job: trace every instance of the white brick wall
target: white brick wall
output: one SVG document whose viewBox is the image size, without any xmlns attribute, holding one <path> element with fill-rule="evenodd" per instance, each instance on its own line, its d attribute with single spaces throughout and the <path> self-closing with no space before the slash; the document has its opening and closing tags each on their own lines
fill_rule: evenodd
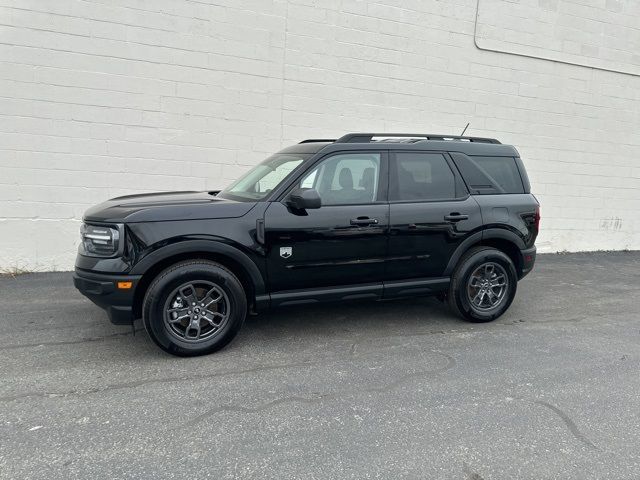
<svg viewBox="0 0 640 480">
<path fill-rule="evenodd" d="M 591 45 L 606 33 L 617 50 L 616 65 L 633 73 L 640 65 L 638 36 L 621 43 L 614 36 L 622 26 L 636 36 L 640 23 L 636 0 L 548 0 L 513 2 L 505 13 L 502 0 L 480 0 L 478 37 L 474 43 L 476 0 L 102 0 L 0 0 L 0 268 L 72 269 L 82 211 L 109 197 L 135 192 L 223 187 L 240 173 L 280 147 L 310 137 L 335 137 L 349 131 L 383 130 L 457 133 L 470 121 L 469 134 L 494 136 L 518 147 L 527 166 L 534 190 L 543 204 L 543 231 L 538 244 L 542 251 L 640 248 L 640 76 L 479 49 L 478 47 L 544 57 L 549 49 L 559 60 L 596 66 L 593 61 L 613 62 L 589 49 L 577 51 L 573 42 Z M 539 14 L 544 23 L 531 22 L 531 12 Z M 552 40 L 541 38 L 550 31 L 555 32 Z"/>
<path fill-rule="evenodd" d="M 544 58 L 631 74 L 640 75 L 640 2 L 617 0 L 592 1 L 556 0 L 481 0 L 475 41 L 483 48 Z"/>
</svg>

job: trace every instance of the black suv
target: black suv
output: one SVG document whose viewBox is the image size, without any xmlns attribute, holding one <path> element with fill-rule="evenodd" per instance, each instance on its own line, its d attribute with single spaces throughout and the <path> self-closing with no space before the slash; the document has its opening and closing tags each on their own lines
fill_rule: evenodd
<svg viewBox="0 0 640 480">
<path fill-rule="evenodd" d="M 210 353 L 227 345 L 239 331 L 247 314 L 275 306 L 358 299 L 377 299 L 434 294 L 446 299 L 454 312 L 472 323 L 491 321 L 505 312 L 515 297 L 517 282 L 533 268 L 536 252 L 534 244 L 539 229 L 540 211 L 517 150 L 494 139 L 436 135 L 349 133 L 337 140 L 311 139 L 287 148 L 265 160 L 222 191 L 160 193 L 117 197 L 86 211 L 74 278 L 75 286 L 92 301 L 106 310 L 113 324 L 130 324 L 140 316 L 149 335 L 164 351 L 185 356 Z"/>
</svg>

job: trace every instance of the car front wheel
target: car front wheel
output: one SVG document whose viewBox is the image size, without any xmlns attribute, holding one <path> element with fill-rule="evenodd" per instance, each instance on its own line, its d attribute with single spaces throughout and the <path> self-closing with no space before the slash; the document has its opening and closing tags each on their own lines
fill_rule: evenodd
<svg viewBox="0 0 640 480">
<path fill-rule="evenodd" d="M 247 302 L 245 293 L 241 283 L 233 273 L 218 263 L 206 260 L 191 260 L 178 263 L 168 268 L 159 274 L 152 283 L 146 293 L 143 305 L 143 322 L 146 330 L 154 342 L 166 352 L 180 356 L 195 356 L 211 353 L 224 347 L 236 336 L 246 318 Z"/>
</svg>

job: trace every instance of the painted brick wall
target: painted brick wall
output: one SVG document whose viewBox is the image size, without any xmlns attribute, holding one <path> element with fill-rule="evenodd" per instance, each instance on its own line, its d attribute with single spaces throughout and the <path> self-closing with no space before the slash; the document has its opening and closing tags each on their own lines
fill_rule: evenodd
<svg viewBox="0 0 640 480">
<path fill-rule="evenodd" d="M 517 0 L 480 0 L 476 41 L 481 47 L 539 57 L 632 74 L 640 76 L 640 2 L 617 0 Z"/>
<path fill-rule="evenodd" d="M 220 188 L 279 147 L 310 137 L 335 137 L 349 131 L 414 131 L 457 133 L 470 121 L 469 134 L 494 136 L 518 147 L 527 166 L 535 192 L 543 204 L 543 231 L 538 244 L 542 251 L 640 248 L 640 77 L 490 50 L 513 51 L 519 31 L 527 32 L 528 45 L 536 46 L 536 23 L 515 11 L 499 16 L 499 0 L 480 0 L 478 36 L 474 36 L 477 0 L 233 0 L 0 0 L 0 269 L 72 269 L 82 212 L 91 205 L 117 195 L 148 191 Z M 550 22 L 574 23 L 576 29 L 592 28 L 591 37 L 579 39 L 589 46 L 602 31 L 615 32 L 617 19 L 637 15 L 637 2 L 630 0 L 583 1 L 543 0 L 522 3 L 525 8 L 539 7 L 550 13 L 541 32 L 548 32 Z M 629 70 L 637 67 L 637 51 L 631 42 L 619 58 Z M 598 5 L 604 26 L 584 20 L 594 12 L 574 5 Z M 500 37 L 499 21 L 508 23 Z"/>
</svg>

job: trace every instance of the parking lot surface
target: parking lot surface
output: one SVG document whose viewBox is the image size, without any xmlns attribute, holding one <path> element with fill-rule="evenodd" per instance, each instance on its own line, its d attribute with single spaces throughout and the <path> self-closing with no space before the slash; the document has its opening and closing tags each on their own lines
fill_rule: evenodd
<svg viewBox="0 0 640 480">
<path fill-rule="evenodd" d="M 462 479 L 567 478 L 640 479 L 640 253 L 540 255 L 535 271 L 521 282 L 515 302 L 505 316 L 490 324 L 468 324 L 452 316 L 441 302 L 430 298 L 280 309 L 249 319 L 237 339 L 223 351 L 206 357 L 182 359 L 169 356 L 155 347 L 137 321 L 135 337 L 129 328 L 109 325 L 106 315 L 73 289 L 70 273 L 31 274 L 0 279 L 0 479 L 140 478 L 275 478 L 279 479 L 448 478 Z"/>
</svg>

